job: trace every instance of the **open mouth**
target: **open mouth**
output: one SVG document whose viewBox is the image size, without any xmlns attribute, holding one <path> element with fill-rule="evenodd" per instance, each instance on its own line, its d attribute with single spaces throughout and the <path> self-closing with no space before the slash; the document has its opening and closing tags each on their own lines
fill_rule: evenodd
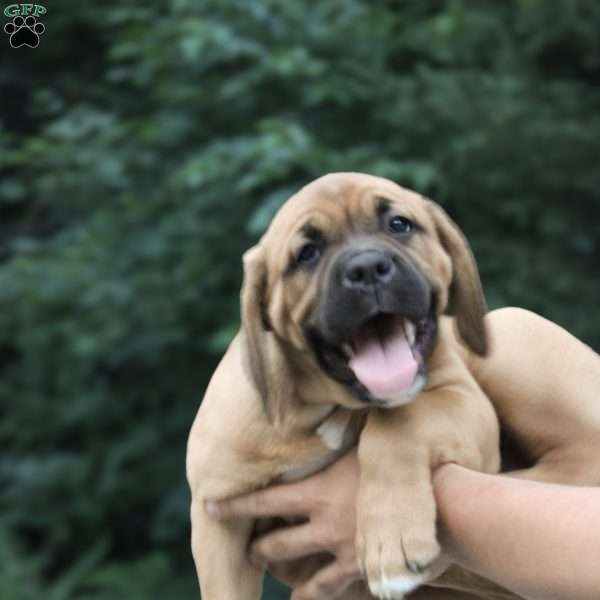
<svg viewBox="0 0 600 600">
<path fill-rule="evenodd" d="M 345 340 L 333 345 L 313 336 L 314 345 L 320 364 L 332 377 L 351 387 L 356 395 L 363 401 L 411 400 L 420 390 L 425 381 L 425 361 L 433 348 L 437 332 L 437 321 L 434 307 L 423 319 L 415 321 L 398 314 L 378 312 L 361 323 L 351 331 Z"/>
<path fill-rule="evenodd" d="M 348 364 L 361 384 L 375 397 L 385 398 L 405 393 L 412 387 L 423 361 L 422 351 L 417 342 L 417 333 L 418 325 L 407 319 L 391 314 L 380 313 L 363 323 L 352 336 L 350 342 L 346 343 L 344 348 L 348 356 Z"/>
</svg>

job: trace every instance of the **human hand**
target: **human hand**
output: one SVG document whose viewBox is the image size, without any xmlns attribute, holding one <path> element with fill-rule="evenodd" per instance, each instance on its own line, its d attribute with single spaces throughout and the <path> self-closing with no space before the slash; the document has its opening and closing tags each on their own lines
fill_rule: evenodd
<svg viewBox="0 0 600 600">
<path fill-rule="evenodd" d="M 317 600 L 334 599 L 344 592 L 351 584 L 361 578 L 355 551 L 356 515 L 356 497 L 359 480 L 359 467 L 356 451 L 352 451 L 325 470 L 300 482 L 277 485 L 252 493 L 207 504 L 207 511 L 218 518 L 249 517 L 259 519 L 278 517 L 302 517 L 303 523 L 282 528 L 258 537 L 249 548 L 250 560 L 267 568 L 276 577 L 293 586 L 300 584 L 293 592 L 291 600 Z M 324 560 L 306 561 L 303 569 L 296 561 L 321 554 L 333 556 L 332 560 L 323 565 Z M 303 573 L 304 580 L 299 581 L 297 573 Z"/>
</svg>

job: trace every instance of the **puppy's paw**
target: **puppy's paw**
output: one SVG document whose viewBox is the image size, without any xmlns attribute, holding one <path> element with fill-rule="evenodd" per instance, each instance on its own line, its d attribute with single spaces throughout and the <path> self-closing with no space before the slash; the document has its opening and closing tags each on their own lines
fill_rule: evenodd
<svg viewBox="0 0 600 600">
<path fill-rule="evenodd" d="M 366 577 L 371 594 L 383 600 L 395 600 L 400 599 L 434 577 L 435 568 L 434 563 L 440 554 L 440 548 L 435 535 L 435 523 L 416 523 L 403 527 L 401 526 L 402 518 L 396 514 L 393 519 L 365 519 L 359 526 L 359 532 L 357 536 L 357 551 L 361 567 Z"/>
<path fill-rule="evenodd" d="M 400 576 L 388 578 L 384 577 L 379 580 L 369 584 L 369 590 L 372 595 L 383 600 L 392 600 L 403 599 L 406 593 L 410 593 L 426 581 L 421 575 L 411 575 L 409 576 Z"/>
</svg>

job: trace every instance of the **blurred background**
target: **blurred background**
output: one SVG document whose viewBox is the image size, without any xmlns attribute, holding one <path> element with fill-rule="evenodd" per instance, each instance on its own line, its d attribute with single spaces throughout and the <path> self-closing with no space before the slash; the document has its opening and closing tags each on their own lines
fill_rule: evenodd
<svg viewBox="0 0 600 600">
<path fill-rule="evenodd" d="M 566 327 L 598 350 L 600 346 L 600 6 L 596 0 L 417 1 L 321 0 L 175 0 L 159 3 L 124 0 L 114 3 L 46 0 L 45 29 L 38 48 L 10 48 L 8 36 L 0 30 L 0 596 L 4 600 L 181 600 L 196 597 L 196 582 L 189 548 L 188 493 L 183 471 L 186 435 L 210 374 L 239 323 L 240 254 L 256 240 L 278 206 L 305 182 L 332 170 L 356 170 L 387 176 L 440 202 L 467 233 L 478 259 L 489 304 L 527 306 Z M 286 598 L 284 590 L 270 583 L 264 596 L 272 600 Z"/>
</svg>

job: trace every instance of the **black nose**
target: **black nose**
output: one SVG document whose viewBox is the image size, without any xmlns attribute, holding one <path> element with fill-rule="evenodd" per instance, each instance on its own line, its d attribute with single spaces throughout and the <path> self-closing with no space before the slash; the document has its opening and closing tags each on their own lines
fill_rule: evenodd
<svg viewBox="0 0 600 600">
<path fill-rule="evenodd" d="M 345 287 L 357 290 L 369 290 L 374 288 L 379 285 L 388 283 L 392 279 L 395 269 L 395 265 L 391 258 L 380 252 L 373 250 L 361 252 L 353 256 L 349 259 L 344 267 L 342 278 Z"/>
</svg>

